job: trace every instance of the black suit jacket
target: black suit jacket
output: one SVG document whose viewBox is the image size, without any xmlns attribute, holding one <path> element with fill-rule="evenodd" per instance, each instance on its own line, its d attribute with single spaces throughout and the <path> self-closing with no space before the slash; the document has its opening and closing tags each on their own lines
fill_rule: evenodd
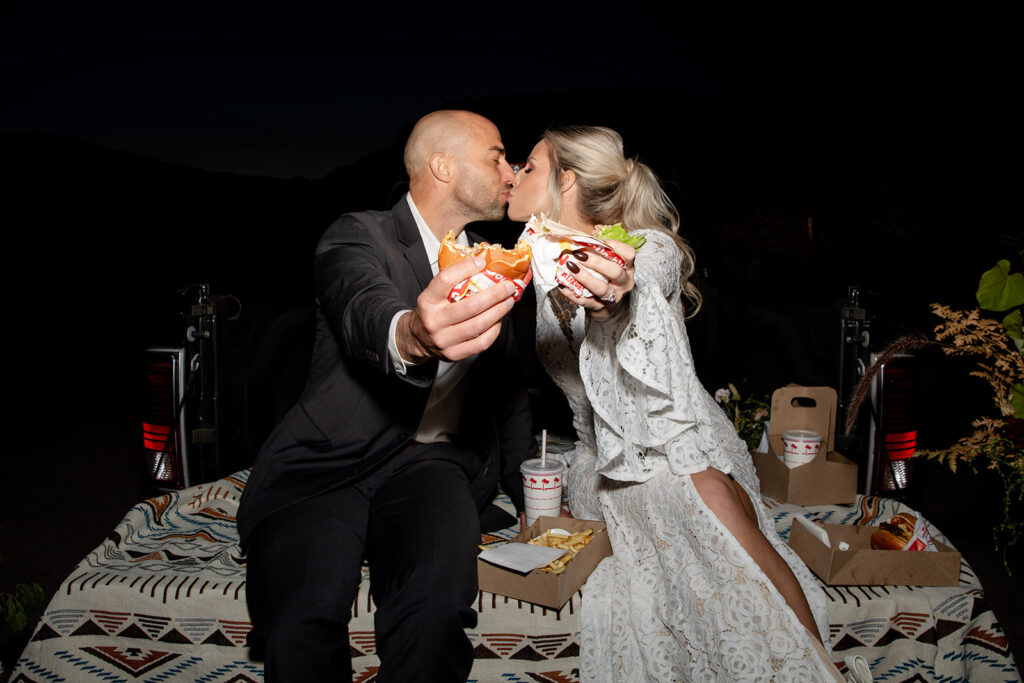
<svg viewBox="0 0 1024 683">
<path fill-rule="evenodd" d="M 343 215 L 326 230 L 316 249 L 317 328 L 310 373 L 302 395 L 268 439 L 257 458 L 238 510 L 238 526 L 242 544 L 260 520 L 285 506 L 349 483 L 410 442 L 419 424 L 437 371 L 437 361 L 429 361 L 400 376 L 391 366 L 387 349 L 389 325 L 397 311 L 415 308 L 416 299 L 433 277 L 412 212 L 404 196 L 389 212 L 369 212 Z M 481 467 L 472 487 L 479 504 L 500 478 L 519 511 L 523 504 L 518 465 L 536 452 L 528 401 L 524 386 L 494 387 L 494 377 L 521 378 L 508 317 L 495 344 L 479 356 L 464 380 L 469 386 L 459 441 L 479 453 Z"/>
</svg>

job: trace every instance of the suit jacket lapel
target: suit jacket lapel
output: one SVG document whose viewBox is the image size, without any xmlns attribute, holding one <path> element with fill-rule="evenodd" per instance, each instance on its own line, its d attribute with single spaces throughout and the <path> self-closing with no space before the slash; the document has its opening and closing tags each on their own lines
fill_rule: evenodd
<svg viewBox="0 0 1024 683">
<path fill-rule="evenodd" d="M 397 238 L 405 247 L 404 256 L 412 268 L 415 274 L 421 289 L 425 289 L 433 277 L 429 261 L 425 253 L 423 244 L 418 227 L 410 209 L 407 199 L 404 195 L 393 208 L 392 213 L 395 219 Z"/>
</svg>

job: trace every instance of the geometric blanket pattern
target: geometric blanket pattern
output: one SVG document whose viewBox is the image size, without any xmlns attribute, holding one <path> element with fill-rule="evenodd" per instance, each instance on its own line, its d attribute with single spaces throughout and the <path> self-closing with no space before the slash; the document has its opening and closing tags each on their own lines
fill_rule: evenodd
<svg viewBox="0 0 1024 683">
<path fill-rule="evenodd" d="M 243 470 L 220 480 L 146 500 L 133 507 L 105 541 L 83 559 L 53 596 L 9 680 L 18 683 L 62 681 L 244 683 L 263 680 L 262 664 L 252 659 L 245 639 L 252 628 L 245 605 L 245 558 L 238 548 L 234 514 L 249 471 Z M 1006 638 L 985 601 L 982 587 L 966 561 L 957 587 L 822 587 L 829 599 L 830 638 L 839 667 L 847 654 L 864 656 L 876 681 L 1020 681 Z M 478 625 L 470 634 L 475 656 L 470 681 L 514 683 L 569 683 L 579 680 L 579 611 L 583 597 L 581 590 L 559 611 L 483 592 L 477 597 Z M 795 515 L 830 523 L 867 524 L 906 508 L 889 499 L 861 497 L 855 505 L 799 507 L 765 498 L 781 534 L 787 535 Z M 350 634 L 354 682 L 374 681 L 379 666 L 375 646 L 368 573 L 366 569 L 353 609 Z M 516 529 L 508 529 L 481 540 L 510 539 Z M 929 528 L 934 538 L 948 542 L 935 527 Z M 507 496 L 500 501 L 509 510 Z"/>
</svg>

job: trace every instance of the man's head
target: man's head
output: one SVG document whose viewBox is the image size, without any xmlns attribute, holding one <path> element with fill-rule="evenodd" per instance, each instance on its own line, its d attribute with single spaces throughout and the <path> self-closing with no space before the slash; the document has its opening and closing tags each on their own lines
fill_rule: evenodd
<svg viewBox="0 0 1024 683">
<path fill-rule="evenodd" d="M 436 225 L 427 214 L 442 214 L 445 222 L 463 220 L 458 230 L 469 222 L 482 220 L 495 221 L 503 218 L 514 173 L 505 158 L 505 150 L 497 127 L 486 118 L 468 111 L 442 110 L 426 115 L 417 122 L 406 144 L 404 158 L 410 181 L 410 194 L 435 231 L 454 229 L 450 226 Z"/>
</svg>

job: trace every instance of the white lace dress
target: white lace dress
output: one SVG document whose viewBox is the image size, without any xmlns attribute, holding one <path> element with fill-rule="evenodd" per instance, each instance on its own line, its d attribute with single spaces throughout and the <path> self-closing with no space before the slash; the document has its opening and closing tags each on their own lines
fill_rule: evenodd
<svg viewBox="0 0 1024 683">
<path fill-rule="evenodd" d="M 761 530 L 794 571 L 808 599 L 823 641 L 828 644 L 827 601 L 806 567 L 779 537 L 760 498 L 758 481 L 747 448 L 695 375 L 679 299 L 679 253 L 670 237 L 658 231 L 646 231 L 647 242 L 635 260 L 635 285 L 628 310 L 610 322 L 587 322 L 583 310 L 568 303 L 557 291 L 538 288 L 537 350 L 547 370 L 565 394 L 572 409 L 578 440 L 568 461 L 567 492 L 571 512 L 578 518 L 605 520 L 614 554 L 600 564 L 585 584 L 581 615 L 581 679 L 588 681 L 834 681 L 825 670 L 807 632 L 770 580 L 704 503 L 688 476 L 713 466 L 741 483 L 757 509 Z"/>
</svg>

